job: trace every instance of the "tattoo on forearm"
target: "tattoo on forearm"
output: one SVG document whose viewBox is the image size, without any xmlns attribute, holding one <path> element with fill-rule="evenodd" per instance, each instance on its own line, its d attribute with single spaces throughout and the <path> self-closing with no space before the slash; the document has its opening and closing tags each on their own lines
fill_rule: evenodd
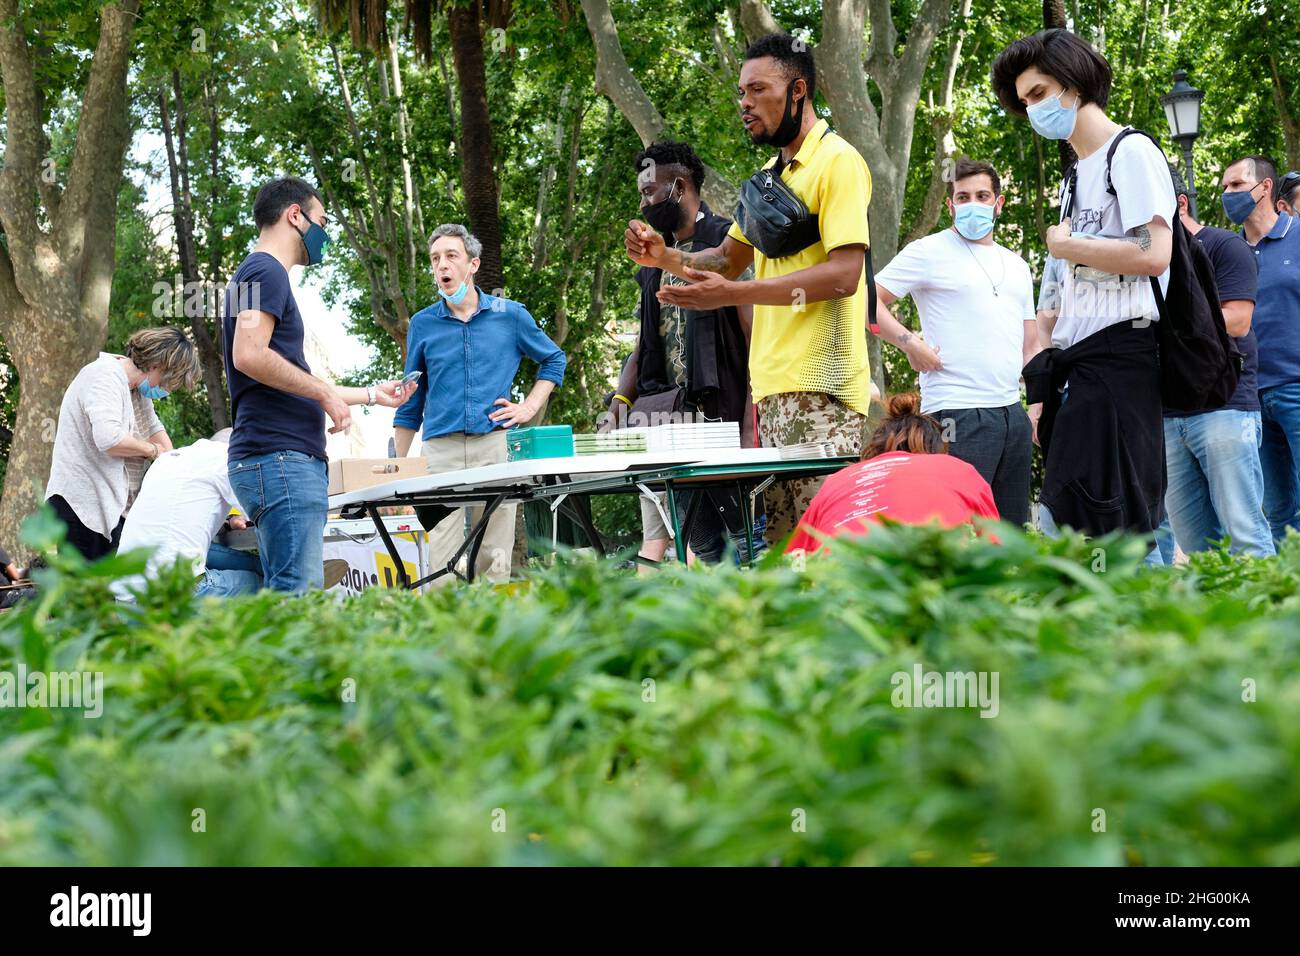
<svg viewBox="0 0 1300 956">
<path fill-rule="evenodd" d="M 1152 238 L 1148 227 L 1144 225 L 1133 228 L 1131 236 L 1121 237 L 1123 241 L 1130 242 L 1138 245 L 1142 251 L 1146 251 L 1150 249 L 1152 242 Z"/>
<path fill-rule="evenodd" d="M 896 344 L 901 347 L 906 345 L 913 337 L 912 333 L 904 330 L 898 338 Z"/>
<path fill-rule="evenodd" d="M 725 273 L 729 265 L 727 258 L 719 254 L 695 253 L 681 253 L 681 261 L 685 265 L 698 270 Z"/>
</svg>

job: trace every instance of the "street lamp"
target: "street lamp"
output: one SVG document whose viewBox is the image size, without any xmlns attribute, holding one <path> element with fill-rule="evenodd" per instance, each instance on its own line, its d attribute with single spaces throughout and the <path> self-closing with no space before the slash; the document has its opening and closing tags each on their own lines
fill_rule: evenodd
<svg viewBox="0 0 1300 956">
<path fill-rule="evenodd" d="M 1174 84 L 1173 89 L 1159 100 L 1165 111 L 1172 138 L 1182 149 L 1187 180 L 1189 213 L 1193 219 L 1197 219 L 1196 194 L 1194 182 L 1192 158 L 1192 144 L 1199 134 L 1201 104 L 1204 97 L 1204 91 L 1192 87 L 1186 80 L 1186 71 L 1178 70 L 1173 74 Z"/>
</svg>

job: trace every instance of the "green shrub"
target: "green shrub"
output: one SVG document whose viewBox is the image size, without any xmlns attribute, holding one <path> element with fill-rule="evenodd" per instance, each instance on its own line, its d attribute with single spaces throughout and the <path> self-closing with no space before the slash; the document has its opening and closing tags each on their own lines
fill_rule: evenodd
<svg viewBox="0 0 1300 956">
<path fill-rule="evenodd" d="M 152 583 L 136 610 L 112 604 L 106 581 L 139 563 L 127 556 L 87 569 L 61 562 L 44 575 L 42 600 L 0 619 L 0 668 L 102 670 L 106 684 L 102 717 L 49 708 L 0 711 L 0 864 L 1015 864 L 1300 864 L 1300 820 L 1299 537 L 1270 562 L 1202 554 L 1186 570 L 1142 569 L 1142 543 L 1124 539 L 1046 541 L 1004 528 L 1001 545 L 929 529 L 887 527 L 796 570 L 772 555 L 758 570 L 665 568 L 651 577 L 619 572 L 608 562 L 570 558 L 502 591 L 483 584 L 419 596 L 377 589 L 341 602 L 325 594 L 192 602 L 183 569 Z M 975 709 L 893 707 L 891 675 L 924 670 L 999 672 L 998 716 L 984 720 Z"/>
</svg>

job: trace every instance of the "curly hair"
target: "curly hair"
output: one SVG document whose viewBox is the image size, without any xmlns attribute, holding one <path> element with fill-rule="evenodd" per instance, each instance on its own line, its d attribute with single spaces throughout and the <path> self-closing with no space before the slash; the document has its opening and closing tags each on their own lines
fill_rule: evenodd
<svg viewBox="0 0 1300 956">
<path fill-rule="evenodd" d="M 886 418 L 878 425 L 864 449 L 861 457 L 864 461 L 889 452 L 902 451 L 920 454 L 943 454 L 948 452 L 948 442 L 943 438 L 941 425 L 934 417 L 920 412 L 920 397 L 916 392 L 894 394 L 888 398 Z"/>
<path fill-rule="evenodd" d="M 688 175 L 697 194 L 701 191 L 705 178 L 705 166 L 689 143 L 671 140 L 663 140 L 652 143 L 637 154 L 634 163 L 638 175 L 646 168 L 647 162 L 657 167 L 675 167 L 680 169 L 682 174 Z"/>
</svg>

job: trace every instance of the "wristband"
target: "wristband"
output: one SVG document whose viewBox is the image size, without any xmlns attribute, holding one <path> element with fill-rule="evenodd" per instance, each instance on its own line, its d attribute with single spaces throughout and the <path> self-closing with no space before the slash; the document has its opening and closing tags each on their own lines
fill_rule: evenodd
<svg viewBox="0 0 1300 956">
<path fill-rule="evenodd" d="M 376 403 L 376 393 L 375 388 L 372 384 L 366 387 L 368 399 L 367 404 L 369 406 L 374 406 Z"/>
<path fill-rule="evenodd" d="M 633 404 L 627 397 L 620 394 L 616 394 L 613 396 L 614 400 L 623 402 L 630 410 Z"/>
</svg>

